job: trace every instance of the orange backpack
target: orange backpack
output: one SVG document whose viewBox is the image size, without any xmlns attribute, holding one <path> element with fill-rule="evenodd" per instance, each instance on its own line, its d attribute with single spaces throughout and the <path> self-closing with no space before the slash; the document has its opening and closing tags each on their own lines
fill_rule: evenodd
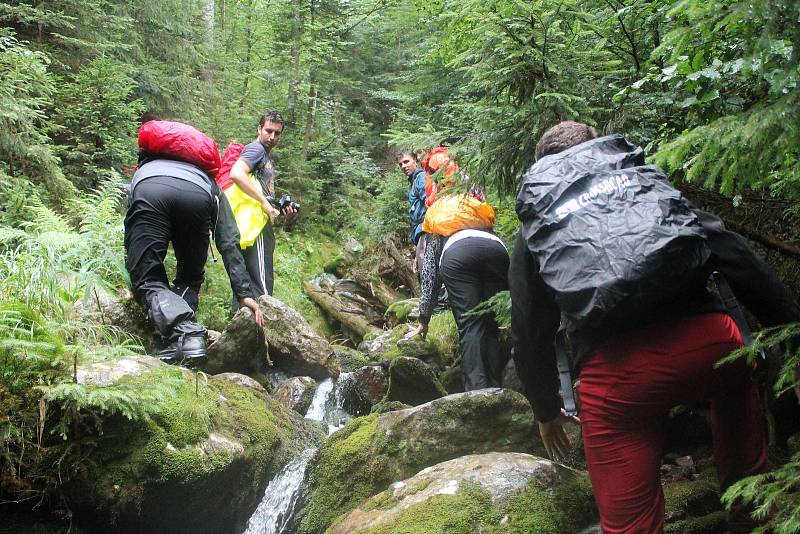
<svg viewBox="0 0 800 534">
<path fill-rule="evenodd" d="M 452 176 L 458 172 L 459 168 L 455 161 L 451 160 L 447 147 L 440 146 L 433 149 L 428 153 L 422 161 L 421 165 L 426 174 L 426 204 L 429 208 L 437 201 L 437 193 L 442 189 L 452 184 L 452 180 L 448 180 L 442 185 L 431 179 L 432 175 L 444 167 L 442 173 L 445 178 Z"/>
</svg>

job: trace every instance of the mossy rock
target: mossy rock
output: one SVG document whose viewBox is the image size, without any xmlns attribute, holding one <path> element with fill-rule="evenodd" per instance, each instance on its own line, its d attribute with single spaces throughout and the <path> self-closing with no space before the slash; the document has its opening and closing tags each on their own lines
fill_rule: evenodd
<svg viewBox="0 0 800 534">
<path fill-rule="evenodd" d="M 393 303 L 386 310 L 385 315 L 392 324 L 405 323 L 408 319 L 410 314 L 419 305 L 419 299 L 415 298 L 398 301 Z"/>
<path fill-rule="evenodd" d="M 440 369 L 450 364 L 455 359 L 455 354 L 441 350 L 444 345 L 437 343 L 437 339 L 429 334 L 425 340 L 418 336 L 408 340 L 403 339 L 409 330 L 409 325 L 401 324 L 392 329 L 373 336 L 365 336 L 364 340 L 359 346 L 359 350 L 365 354 L 371 361 L 382 362 L 390 362 L 401 357 L 411 357 L 419 359 L 430 365 Z"/>
<path fill-rule="evenodd" d="M 256 505 L 269 479 L 299 450 L 319 443 L 324 437 L 301 418 L 261 392 L 220 379 L 206 379 L 184 369 L 167 367 L 152 370 L 138 376 L 123 377 L 112 386 L 145 391 L 160 387 L 163 395 L 154 396 L 149 418 L 133 422 L 119 415 L 106 418 L 102 423 L 103 431 L 85 464 L 85 471 L 65 488 L 66 497 L 79 522 L 83 519 L 119 530 L 155 532 L 216 532 L 231 531 L 243 526 Z"/>
<path fill-rule="evenodd" d="M 357 350 L 347 347 L 339 345 L 332 345 L 334 359 L 339 363 L 342 372 L 353 372 L 369 364 L 369 360 L 367 356 Z"/>
<path fill-rule="evenodd" d="M 327 532 L 331 534 L 407 534 L 433 532 L 462 533 L 574 533 L 595 522 L 597 516 L 590 484 L 586 473 L 570 469 L 541 458 L 519 453 L 489 453 L 462 457 L 432 466 L 403 481 L 394 483 L 389 489 L 369 499 L 356 509 L 338 520 Z"/>
<path fill-rule="evenodd" d="M 722 509 L 717 479 L 713 468 L 709 468 L 700 473 L 695 480 L 679 480 L 669 481 L 664 484 L 665 507 L 668 516 L 679 518 L 692 517 L 702 517 Z"/>
<path fill-rule="evenodd" d="M 447 395 L 447 392 L 438 381 L 434 372 L 430 367 L 417 358 L 405 357 L 399 357 L 392 361 L 389 368 L 389 384 L 385 399 L 391 401 L 397 401 L 414 406 L 422 404 Z"/>
<path fill-rule="evenodd" d="M 331 436 L 319 450 L 307 476 L 311 492 L 297 519 L 300 534 L 323 533 L 337 517 L 353 509 L 366 499 L 386 489 L 392 482 L 406 478 L 426 467 L 464 455 L 494 451 L 533 452 L 544 453 L 533 431 L 533 417 L 527 400 L 516 392 L 498 389 L 485 389 L 441 398 L 417 407 L 358 418 Z"/>
<path fill-rule="evenodd" d="M 381 401 L 373 406 L 370 413 L 380 414 L 392 411 L 401 410 L 412 407 L 410 405 L 397 401 Z"/>
<path fill-rule="evenodd" d="M 440 374 L 438 379 L 440 383 L 449 394 L 465 392 L 463 372 L 459 365 L 456 367 L 451 367 L 446 369 Z"/>
</svg>

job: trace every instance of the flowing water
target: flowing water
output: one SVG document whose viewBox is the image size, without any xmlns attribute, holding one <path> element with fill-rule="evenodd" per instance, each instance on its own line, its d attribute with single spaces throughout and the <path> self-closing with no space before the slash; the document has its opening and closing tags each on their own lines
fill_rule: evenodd
<svg viewBox="0 0 800 534">
<path fill-rule="evenodd" d="M 301 492 L 301 487 L 309 461 L 310 461 L 317 449 L 311 448 L 303 451 L 296 457 L 268 484 L 262 500 L 249 520 L 244 534 L 283 534 L 298 503 Z M 327 425 L 328 435 L 341 428 L 354 417 L 342 408 L 343 400 L 340 387 L 349 380 L 351 373 L 342 373 L 337 381 L 327 378 L 318 384 L 314 397 L 305 417 L 309 419 L 322 422 Z"/>
<path fill-rule="evenodd" d="M 288 464 L 267 486 L 264 497 L 251 517 L 244 534 L 278 534 L 283 532 L 299 497 L 299 489 L 305 474 L 306 466 L 317 449 L 311 448 L 303 451 Z"/>
</svg>

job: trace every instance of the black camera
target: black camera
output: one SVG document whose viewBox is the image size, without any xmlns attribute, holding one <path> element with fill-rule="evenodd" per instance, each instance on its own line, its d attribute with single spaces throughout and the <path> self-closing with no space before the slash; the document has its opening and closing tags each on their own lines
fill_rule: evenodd
<svg viewBox="0 0 800 534">
<path fill-rule="evenodd" d="M 278 199 L 271 195 L 266 197 L 266 198 L 273 207 L 281 211 L 286 208 L 290 207 L 296 211 L 300 211 L 300 204 L 293 201 L 289 195 L 284 195 Z"/>
</svg>

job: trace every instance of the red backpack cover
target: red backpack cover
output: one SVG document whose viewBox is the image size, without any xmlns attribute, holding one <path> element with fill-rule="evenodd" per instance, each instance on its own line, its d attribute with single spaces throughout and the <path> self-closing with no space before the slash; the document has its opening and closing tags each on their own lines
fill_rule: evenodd
<svg viewBox="0 0 800 534">
<path fill-rule="evenodd" d="M 233 183 L 230 177 L 230 172 L 233 166 L 238 159 L 245 146 L 239 143 L 232 142 L 227 147 L 222 157 L 221 163 L 219 171 L 216 175 L 216 181 L 223 192 L 230 187 Z"/>
<path fill-rule="evenodd" d="M 447 147 L 440 146 L 433 149 L 426 155 L 421 164 L 426 174 L 426 205 L 429 207 L 434 204 L 437 199 L 437 194 L 439 190 L 452 184 L 452 180 L 446 180 L 444 184 L 439 184 L 430 177 L 437 172 L 440 168 L 444 167 L 443 174 L 446 179 L 457 173 L 459 168 L 455 161 L 451 159 Z"/>
<path fill-rule="evenodd" d="M 183 161 L 196 165 L 205 172 L 211 175 L 216 175 L 220 167 L 221 162 L 217 145 L 210 137 L 191 126 L 180 122 L 157 120 L 152 120 L 141 125 L 138 134 L 138 145 L 141 151 L 155 155 Z"/>
</svg>

